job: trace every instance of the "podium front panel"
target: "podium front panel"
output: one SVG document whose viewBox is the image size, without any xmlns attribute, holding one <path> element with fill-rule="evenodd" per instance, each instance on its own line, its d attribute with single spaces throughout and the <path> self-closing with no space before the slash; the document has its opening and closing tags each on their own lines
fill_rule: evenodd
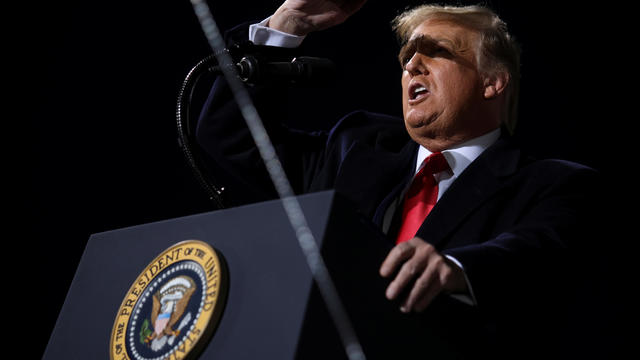
<svg viewBox="0 0 640 360">
<path fill-rule="evenodd" d="M 171 246 L 182 241 L 196 239 L 210 244 L 225 260 L 229 273 L 229 283 L 227 303 L 217 329 L 201 355 L 204 359 L 294 359 L 312 287 L 311 274 L 279 200 L 261 203 L 163 221 L 95 234 L 90 237 L 44 355 L 44 359 L 108 359 L 111 333 L 119 307 L 133 282 L 155 257 Z M 323 192 L 298 197 L 317 241 L 322 240 L 334 197 L 332 192 Z"/>
</svg>

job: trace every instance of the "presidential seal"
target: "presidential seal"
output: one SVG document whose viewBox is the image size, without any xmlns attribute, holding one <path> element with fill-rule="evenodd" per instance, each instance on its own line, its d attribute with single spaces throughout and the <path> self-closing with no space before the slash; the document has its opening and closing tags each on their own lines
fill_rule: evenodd
<svg viewBox="0 0 640 360">
<path fill-rule="evenodd" d="M 227 278 L 226 268 L 222 258 L 214 249 L 204 242 L 196 240 L 188 240 L 177 244 L 164 251 L 151 262 L 138 277 L 128 291 L 118 311 L 112 331 L 110 345 L 110 360 L 175 360 L 195 357 L 214 333 L 226 302 Z"/>
</svg>

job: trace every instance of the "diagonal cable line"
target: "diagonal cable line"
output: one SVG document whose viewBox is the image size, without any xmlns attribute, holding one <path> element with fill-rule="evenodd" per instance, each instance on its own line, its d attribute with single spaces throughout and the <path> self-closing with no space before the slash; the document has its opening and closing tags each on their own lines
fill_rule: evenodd
<svg viewBox="0 0 640 360">
<path fill-rule="evenodd" d="M 314 237 L 308 225 L 303 212 L 269 138 L 259 115 L 247 91 L 239 77 L 230 55 L 225 50 L 225 43 L 210 11 L 208 4 L 202 0 L 191 0 L 196 16 L 220 66 L 249 129 L 274 185 L 279 196 L 290 223 L 295 232 L 297 238 L 311 272 L 339 334 L 349 360 L 365 360 L 366 358 L 360 344 L 323 259 Z"/>
</svg>

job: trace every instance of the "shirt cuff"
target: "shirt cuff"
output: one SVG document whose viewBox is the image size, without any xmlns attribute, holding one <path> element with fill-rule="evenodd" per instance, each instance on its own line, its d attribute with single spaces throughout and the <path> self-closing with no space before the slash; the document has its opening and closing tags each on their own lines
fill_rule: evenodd
<svg viewBox="0 0 640 360">
<path fill-rule="evenodd" d="M 476 299 L 471 285 L 468 278 L 463 266 L 457 259 L 449 255 L 444 255 L 462 270 L 464 275 L 467 286 L 469 290 L 469 294 L 450 294 L 451 297 L 468 305 L 473 306 L 477 305 Z"/>
<path fill-rule="evenodd" d="M 301 36 L 290 34 L 267 27 L 267 24 L 270 18 L 269 17 L 259 23 L 250 25 L 249 30 L 249 40 L 256 45 L 261 45 L 288 48 L 296 48 L 301 44 L 305 37 L 306 36 Z"/>
</svg>

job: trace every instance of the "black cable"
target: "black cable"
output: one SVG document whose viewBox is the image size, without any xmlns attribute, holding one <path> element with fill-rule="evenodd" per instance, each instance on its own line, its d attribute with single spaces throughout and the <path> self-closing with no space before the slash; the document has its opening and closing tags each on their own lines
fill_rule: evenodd
<svg viewBox="0 0 640 360">
<path fill-rule="evenodd" d="M 178 136 L 178 143 L 196 179 L 207 194 L 208 197 L 218 209 L 225 208 L 222 195 L 225 188 L 215 185 L 216 182 L 206 170 L 199 150 L 193 147 L 195 135 L 192 129 L 190 117 L 190 107 L 197 82 L 201 79 L 202 75 L 209 73 L 220 73 L 221 69 L 217 64 L 215 56 L 212 54 L 199 61 L 188 73 L 184 79 L 177 98 L 176 117 Z"/>
</svg>

